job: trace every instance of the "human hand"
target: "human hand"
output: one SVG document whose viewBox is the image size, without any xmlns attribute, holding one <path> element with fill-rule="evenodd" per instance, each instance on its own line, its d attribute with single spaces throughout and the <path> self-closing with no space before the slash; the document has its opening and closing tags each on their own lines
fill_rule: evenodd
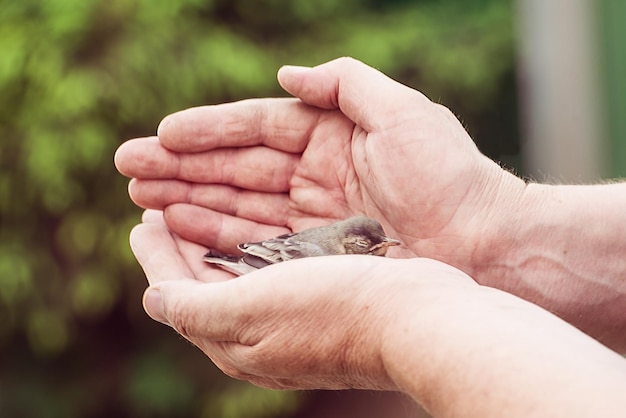
<svg viewBox="0 0 626 418">
<path fill-rule="evenodd" d="M 154 319 L 168 324 L 203 351 L 226 374 L 261 386 L 273 388 L 360 388 L 398 390 L 398 386 L 388 374 L 383 360 L 383 347 L 389 339 L 387 334 L 395 330 L 400 307 L 425 306 L 440 299 L 442 291 L 452 287 L 462 292 L 478 286 L 464 274 L 441 263 L 425 259 L 397 260 L 367 256 L 333 256 L 302 259 L 274 265 L 231 280 L 232 276 L 219 269 L 209 268 L 201 261 L 204 247 L 170 234 L 156 211 L 147 211 L 143 222 L 131 233 L 131 246 L 151 285 L 144 297 L 144 307 Z"/>
<path fill-rule="evenodd" d="M 409 395 L 436 416 L 498 416 L 505 409 L 508 416 L 521 417 L 538 410 L 549 416 L 619 416 L 623 415 L 626 363 L 623 358 L 537 306 L 495 289 L 479 286 L 460 271 L 436 261 L 418 258 L 398 260 L 363 256 L 334 256 L 302 259 L 274 265 L 231 280 L 229 273 L 202 265 L 203 247 L 171 234 L 156 211 L 148 211 L 131 235 L 131 245 L 151 284 L 144 297 L 145 308 L 154 319 L 167 323 L 202 350 L 226 374 L 268 388 L 361 388 L 397 390 Z"/>
<path fill-rule="evenodd" d="M 279 72 L 280 85 L 299 99 L 264 99 L 190 109 L 164 118 L 156 137 L 132 140 L 119 147 L 115 164 L 122 173 L 134 178 L 128 187 L 132 199 L 142 207 L 163 210 L 168 227 L 181 237 L 225 253 L 236 251 L 236 245 L 328 223 L 355 215 L 364 215 L 379 220 L 389 235 L 402 240 L 407 247 L 390 249 L 390 257 L 422 256 L 441 260 L 464 271 L 480 283 L 506 290 L 546 307 L 611 346 L 624 351 L 626 291 L 623 278 L 624 226 L 624 184 L 586 187 L 528 185 L 480 153 L 456 118 L 446 109 L 413 90 L 352 59 L 340 59 L 309 69 L 286 67 Z"/>
<path fill-rule="evenodd" d="M 479 247 L 487 235 L 496 233 L 523 190 L 523 182 L 481 154 L 456 118 L 443 106 L 433 103 L 421 94 L 352 59 L 339 59 L 311 69 L 284 67 L 278 74 L 280 85 L 299 99 L 264 99 L 190 109 L 168 116 L 160 125 L 157 137 L 132 140 L 121 146 L 116 156 L 117 167 L 124 174 L 134 178 L 129 185 L 130 196 L 139 206 L 163 210 L 168 227 L 180 236 L 223 252 L 232 252 L 240 242 L 262 239 L 358 215 L 364 215 L 379 220 L 390 235 L 404 241 L 406 248 L 390 250 L 390 256 L 408 257 L 417 255 L 439 259 L 456 266 L 471 274 L 475 273 L 477 254 L 487 250 Z"/>
</svg>

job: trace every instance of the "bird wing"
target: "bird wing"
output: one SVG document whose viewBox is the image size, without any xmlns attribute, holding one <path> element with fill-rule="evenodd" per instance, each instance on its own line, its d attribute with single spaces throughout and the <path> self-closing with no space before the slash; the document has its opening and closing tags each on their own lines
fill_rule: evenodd
<svg viewBox="0 0 626 418">
<path fill-rule="evenodd" d="M 323 255 L 323 251 L 317 244 L 299 240 L 297 233 L 282 235 L 274 238 L 259 242 L 247 243 L 241 244 L 237 247 L 243 252 L 258 257 L 272 264 L 289 260 L 311 256 Z"/>
<path fill-rule="evenodd" d="M 243 257 L 224 254 L 218 252 L 211 249 L 207 254 L 204 255 L 203 260 L 211 264 L 217 265 L 223 269 L 237 275 L 242 275 L 256 270 L 267 265 L 268 263 L 256 257 L 251 257 L 255 259 L 251 262 L 248 260 L 243 260 Z M 264 263 L 264 265 L 259 265 L 258 262 Z"/>
</svg>

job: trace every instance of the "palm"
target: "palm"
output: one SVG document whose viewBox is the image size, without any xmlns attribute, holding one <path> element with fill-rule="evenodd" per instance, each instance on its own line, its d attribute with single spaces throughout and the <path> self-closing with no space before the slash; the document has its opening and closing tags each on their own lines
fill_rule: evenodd
<svg viewBox="0 0 626 418">
<path fill-rule="evenodd" d="M 304 122 L 290 133 L 290 138 L 282 138 L 280 128 L 267 131 L 264 138 L 253 139 L 259 146 L 234 149 L 214 147 L 224 138 L 203 138 L 202 131 L 192 141 L 203 141 L 200 153 L 196 149 L 197 145 L 183 142 L 185 132 L 177 128 L 175 135 L 161 134 L 165 147 L 154 138 L 135 140 L 136 154 L 127 150 L 120 153 L 126 157 L 117 164 L 137 178 L 131 185 L 132 197 L 140 206 L 165 210 L 166 220 L 171 229 L 182 237 L 222 251 L 232 251 L 239 242 L 261 239 L 334 221 L 356 214 L 364 214 L 382 221 L 388 233 L 403 240 L 411 250 L 402 255 L 419 254 L 439 258 L 437 253 L 426 253 L 419 246 L 433 239 L 439 240 L 432 248 L 450 248 L 454 243 L 441 243 L 438 237 L 455 236 L 471 214 L 460 213 L 457 209 L 470 192 L 474 177 L 469 175 L 481 161 L 493 164 L 479 154 L 460 125 L 439 109 L 429 115 L 432 124 L 451 123 L 450 129 L 457 137 L 432 138 L 419 118 L 408 118 L 400 123 L 368 132 L 337 110 L 305 109 L 296 101 L 279 100 L 281 111 L 287 115 L 286 119 L 298 118 Z M 466 147 L 465 158 L 452 162 L 446 160 L 451 147 Z"/>
<path fill-rule="evenodd" d="M 473 190 L 474 176 L 470 175 L 480 164 L 498 169 L 492 162 L 482 157 L 458 122 L 451 120 L 442 108 L 431 116 L 443 118 L 443 123 L 452 123 L 451 129 L 458 129 L 456 138 L 430 138 L 419 135 L 418 121 L 408 120 L 402 124 L 370 134 L 338 112 L 332 112 L 313 130 L 300 160 L 291 177 L 289 226 L 293 229 L 302 229 L 315 220 L 341 219 L 356 213 L 363 213 L 384 223 L 391 234 L 400 238 L 417 254 L 420 241 L 436 240 L 438 248 L 455 244 L 442 242 L 447 237 L 455 237 L 474 214 L 459 211 L 463 201 L 480 190 Z M 453 165 L 447 160 L 450 147 L 465 148 L 467 157 Z M 420 255 L 438 256 L 439 254 L 420 251 Z M 423 145 L 433 143 L 437 145 L 429 149 Z"/>
<path fill-rule="evenodd" d="M 402 240 L 408 248 L 403 256 L 419 255 L 435 258 L 457 265 L 475 249 L 463 247 L 464 242 L 476 242 L 481 231 L 471 225 L 489 225 L 489 209 L 476 203 L 499 188 L 506 174 L 492 161 L 480 154 L 458 120 L 446 109 L 431 102 L 420 93 L 398 84 L 371 70 L 349 62 L 347 74 L 324 73 L 323 69 L 311 76 L 310 87 L 296 77 L 282 80 L 282 85 L 302 99 L 262 99 L 187 110 L 165 119 L 159 130 L 159 138 L 138 139 L 121 148 L 115 160 L 121 172 L 135 178 L 130 187 L 131 197 L 139 206 L 164 210 L 165 219 L 170 229 L 185 239 L 222 251 L 233 251 L 240 242 L 264 239 L 288 232 L 328 223 L 356 214 L 362 214 L 379 220 L 389 234 Z"/>
<path fill-rule="evenodd" d="M 312 224 L 326 222 L 341 219 L 360 213 L 379 218 L 380 213 L 372 213 L 372 208 L 366 203 L 367 197 L 360 193 L 362 182 L 357 173 L 353 156 L 354 150 L 351 140 L 356 130 L 354 123 L 345 118 L 340 112 L 322 112 L 324 116 L 321 121 L 310 134 L 307 145 L 289 178 L 289 201 L 288 226 L 292 229 L 296 230 L 308 227 Z"/>
</svg>

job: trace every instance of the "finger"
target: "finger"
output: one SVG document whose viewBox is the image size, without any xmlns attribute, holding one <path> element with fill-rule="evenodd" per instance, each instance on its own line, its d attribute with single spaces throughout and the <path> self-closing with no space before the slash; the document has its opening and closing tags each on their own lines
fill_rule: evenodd
<svg viewBox="0 0 626 418">
<path fill-rule="evenodd" d="M 177 154 L 163 148 L 160 144 L 157 137 L 146 137 L 133 139 L 125 142 L 116 150 L 114 157 L 114 162 L 117 169 L 120 173 L 128 177 L 144 177 L 137 174 L 142 173 L 151 173 L 155 171 L 153 153 L 159 152 L 159 168 L 163 166 L 167 167 L 177 167 L 178 163 Z M 168 171 L 173 170 L 169 168 Z"/>
<path fill-rule="evenodd" d="M 215 266 L 209 264 L 204 261 L 203 257 L 207 252 L 207 248 L 194 242 L 184 239 L 177 234 L 173 234 L 174 242 L 175 240 L 179 252 L 192 275 L 196 280 L 207 283 L 223 281 L 232 279 L 233 275 Z"/>
<path fill-rule="evenodd" d="M 163 218 L 163 214 L 162 210 L 161 210 L 148 209 L 143 211 L 142 218 L 142 222 L 145 223 L 159 224 L 160 225 L 165 226 L 165 223 Z"/>
<path fill-rule="evenodd" d="M 255 345 L 261 337 L 260 333 L 251 331 L 255 322 L 264 321 L 267 311 L 277 309 L 272 298 L 275 289 L 271 286 L 259 286 L 258 280 L 267 280 L 265 268 L 231 280 L 213 283 L 202 283 L 198 281 L 180 280 L 159 282 L 147 290 L 145 300 L 151 304 L 146 308 L 152 317 L 172 325 L 180 334 L 192 341 L 207 341 L 234 342 L 245 345 Z"/>
<path fill-rule="evenodd" d="M 199 206 L 229 215 L 267 224 L 285 225 L 287 221 L 289 196 L 283 193 L 262 193 L 224 185 L 191 183 L 177 180 L 148 180 L 132 179 L 129 186 L 129 193 L 133 201 L 141 207 L 148 208 L 163 209 L 167 206 L 176 203 L 186 203 Z"/>
<path fill-rule="evenodd" d="M 131 232 L 130 241 L 132 250 L 143 269 L 151 286 L 162 281 L 191 278 L 205 282 L 213 282 L 231 279 L 231 275 L 219 269 L 208 266 L 202 259 L 208 248 L 195 243 L 185 240 L 178 236 L 169 232 L 162 220 L 152 223 L 143 223 L 136 226 Z"/>
<path fill-rule="evenodd" d="M 319 109 L 311 108 L 294 99 L 281 98 L 253 99 L 211 106 L 196 107 L 172 114 L 164 118 L 158 128 L 158 137 L 162 144 L 169 149 L 181 152 L 199 152 L 224 147 L 239 147 L 261 145 L 291 153 L 300 153 L 305 149 L 308 142 L 308 134 L 319 118 Z"/>
<path fill-rule="evenodd" d="M 205 283 L 190 280 L 161 281 L 146 290 L 143 301 L 146 312 L 154 319 L 170 325 L 186 338 L 192 340 L 196 337 L 212 341 L 235 341 L 233 322 L 235 318 L 241 310 L 237 308 L 239 295 L 235 290 L 233 285 L 237 281 L 227 281 L 216 283 Z M 222 298 L 226 298 L 230 309 L 226 310 L 219 309 L 225 304 Z"/>
<path fill-rule="evenodd" d="M 429 106 L 433 104 L 424 95 L 393 80 L 382 73 L 356 60 L 349 58 L 340 58 L 312 68 L 287 66 L 281 68 L 278 73 L 278 81 L 285 90 L 308 104 L 326 109 L 340 109 L 349 118 L 369 132 L 376 132 L 399 124 L 414 117 L 420 106 Z"/>
<path fill-rule="evenodd" d="M 275 264 L 225 282 L 202 284 L 196 281 L 180 280 L 157 283 L 151 290 L 157 291 L 162 301 L 162 316 L 184 336 L 192 340 L 196 337 L 212 341 L 229 341 L 251 346 L 256 344 L 268 333 L 274 332 L 276 325 L 280 323 L 287 309 L 297 310 L 303 306 L 311 303 L 309 298 L 316 298 L 318 290 L 324 293 L 328 286 L 334 286 L 337 292 L 343 292 L 347 289 L 354 289 L 353 281 L 338 281 L 339 278 L 368 276 L 371 272 L 373 267 L 383 262 L 389 263 L 392 261 L 377 257 L 355 256 L 333 256 L 329 257 L 313 257 Z M 263 326 L 273 322 L 274 327 Z M 301 297 L 304 291 L 307 297 Z"/>
<path fill-rule="evenodd" d="M 126 176 L 147 179 L 168 179 L 172 178 L 199 183 L 222 183 L 253 190 L 273 192 L 284 192 L 289 190 L 289 180 L 299 160 L 299 156 L 264 147 L 227 148 L 201 153 L 175 153 L 161 146 L 157 139 L 153 137 L 128 141 L 119 148 L 116 154 L 116 164 L 120 172 Z"/>
<path fill-rule="evenodd" d="M 208 266 L 202 261 L 202 255 L 206 252 L 205 248 L 172 235 L 164 226 L 156 223 L 142 223 L 133 228 L 131 232 L 130 241 L 132 250 L 145 273 L 150 286 L 165 282 L 182 281 L 193 279 L 196 283 L 218 282 L 231 279 L 232 275 L 219 269 Z M 154 301 L 154 294 L 150 295 L 146 292 L 143 299 L 144 309 L 154 319 L 161 322 L 168 323 L 162 314 L 158 312 L 155 306 L 160 304 L 160 300 Z"/>
<path fill-rule="evenodd" d="M 243 242 L 257 241 L 274 237 L 283 234 L 291 232 L 291 230 L 285 227 L 264 224 L 257 222 L 228 215 L 209 209 L 187 204 L 173 204 L 164 209 L 164 218 L 169 228 L 177 234 L 186 239 L 226 253 L 238 253 L 237 245 Z"/>
<path fill-rule="evenodd" d="M 167 229 L 162 225 L 151 223 L 142 223 L 133 228 L 130 235 L 130 243 L 132 251 L 143 269 L 150 284 L 153 285 L 160 282 L 168 280 L 188 278 L 193 278 L 193 274 L 185 262 L 179 251 L 174 239 Z"/>
</svg>

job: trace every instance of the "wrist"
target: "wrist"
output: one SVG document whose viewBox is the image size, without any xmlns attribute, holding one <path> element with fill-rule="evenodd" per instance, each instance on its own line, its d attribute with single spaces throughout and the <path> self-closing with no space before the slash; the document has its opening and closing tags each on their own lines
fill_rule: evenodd
<svg viewBox="0 0 626 418">
<path fill-rule="evenodd" d="M 626 345 L 623 335 L 626 330 L 626 320 L 623 316 L 626 306 L 626 257 L 626 245 L 622 225 L 626 225 L 626 184 L 582 186 L 528 184 L 517 206 L 497 226 L 485 240 L 481 252 L 479 267 L 474 277 L 480 283 L 508 291 L 542 306 L 615 348 L 624 349 Z"/>
<path fill-rule="evenodd" d="M 498 416 L 506 409 L 508 416 L 527 416 L 539 410 L 547 415 L 596 416 L 597 405 L 615 405 L 616 400 L 623 402 L 623 380 L 626 376 L 626 365 L 623 358 L 537 306 L 495 289 L 481 286 L 456 283 L 431 294 L 431 302 L 422 297 L 423 290 L 414 292 L 413 297 L 418 298 L 413 305 L 404 304 L 397 321 L 388 331 L 383 353 L 386 369 L 398 388 L 421 404 L 435 416 Z M 594 366 L 581 367 L 581 359 Z"/>
<path fill-rule="evenodd" d="M 380 358 L 390 388 L 407 394 L 426 407 L 429 408 L 430 389 L 446 360 L 446 351 L 452 346 L 438 338 L 447 338 L 455 334 L 457 328 L 453 323 L 463 323 L 453 318 L 462 311 L 468 300 L 479 300 L 484 289 L 462 272 L 448 265 L 429 259 L 418 258 L 403 261 L 404 266 L 396 264 L 393 271 L 393 280 L 384 292 L 387 296 L 387 303 L 376 317 L 384 319 L 378 329 Z"/>
<path fill-rule="evenodd" d="M 447 280 L 445 276 L 438 277 L 437 281 L 421 283 L 422 270 L 420 279 L 412 289 L 407 289 L 396 304 L 397 316 L 385 334 L 382 357 L 388 376 L 398 390 L 408 395 L 435 416 L 458 415 L 474 416 L 469 412 L 474 390 L 483 391 L 499 379 L 488 374 L 497 372 L 497 367 L 491 370 L 487 369 L 494 360 L 508 365 L 507 358 L 497 359 L 487 353 L 507 350 L 513 345 L 518 345 L 511 341 L 502 342 L 502 330 L 506 330 L 509 335 L 523 333 L 515 328 L 515 323 L 508 324 L 506 317 L 510 311 L 524 310 L 524 303 L 512 296 L 496 290 L 478 285 L 472 281 Z"/>
<path fill-rule="evenodd" d="M 500 280 L 502 276 L 501 269 L 505 268 L 509 258 L 519 245 L 520 237 L 528 222 L 530 216 L 529 212 L 537 205 L 528 189 L 530 185 L 526 184 L 523 180 L 509 172 L 499 168 L 492 167 L 495 172 L 490 176 L 493 180 L 490 184 L 478 198 L 480 204 L 472 221 L 467 227 L 468 242 L 472 245 L 465 267 L 462 260 L 459 264 L 460 268 L 481 284 L 493 285 L 493 280 L 497 280 L 498 286 L 494 286 L 502 289 Z"/>
</svg>

